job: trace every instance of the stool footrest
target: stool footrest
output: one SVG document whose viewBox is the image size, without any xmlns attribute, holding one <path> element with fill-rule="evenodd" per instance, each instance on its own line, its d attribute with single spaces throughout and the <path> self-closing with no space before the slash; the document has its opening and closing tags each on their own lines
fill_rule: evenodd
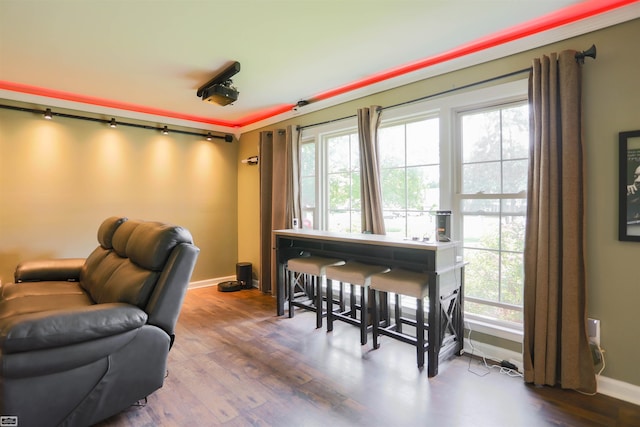
<svg viewBox="0 0 640 427">
<path fill-rule="evenodd" d="M 417 338 L 403 333 L 400 333 L 392 329 L 386 328 L 379 328 L 378 331 L 379 335 L 384 335 L 398 340 L 405 343 L 410 344 L 417 347 Z M 426 352 L 429 346 L 427 341 L 425 339 L 423 350 Z"/>
<path fill-rule="evenodd" d="M 403 325 L 407 325 L 415 327 L 417 326 L 417 321 L 413 319 L 402 316 L 398 319 L 400 319 L 400 321 Z M 428 328 L 428 323 L 425 322 L 424 324 L 425 332 Z"/>
<path fill-rule="evenodd" d="M 333 319 L 336 320 L 340 320 L 344 322 L 348 323 L 352 325 L 359 326 L 361 322 L 360 319 L 354 318 L 349 315 L 348 315 L 344 313 L 349 313 L 349 311 L 344 311 L 346 312 L 333 312 Z M 372 327 L 371 325 L 367 325 L 367 330 L 370 331 Z"/>
<path fill-rule="evenodd" d="M 292 301 L 289 303 L 293 306 L 313 311 L 317 310 L 315 304 L 313 300 L 309 300 L 305 301 Z"/>
</svg>

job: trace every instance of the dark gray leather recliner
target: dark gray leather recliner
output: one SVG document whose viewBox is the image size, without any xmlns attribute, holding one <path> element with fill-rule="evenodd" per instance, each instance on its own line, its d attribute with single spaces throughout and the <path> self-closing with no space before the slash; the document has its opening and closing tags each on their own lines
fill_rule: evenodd
<svg viewBox="0 0 640 427">
<path fill-rule="evenodd" d="M 25 262 L 18 266 L 15 273 L 16 284 L 6 284 L 1 288 L 0 303 L 0 416 L 11 416 L 6 421 L 17 420 L 19 426 L 88 426 L 115 414 L 162 387 L 167 370 L 167 357 L 174 338 L 174 329 L 199 251 L 187 229 L 168 224 L 111 217 L 104 221 L 98 231 L 99 246 L 85 259 L 63 259 Z"/>
</svg>

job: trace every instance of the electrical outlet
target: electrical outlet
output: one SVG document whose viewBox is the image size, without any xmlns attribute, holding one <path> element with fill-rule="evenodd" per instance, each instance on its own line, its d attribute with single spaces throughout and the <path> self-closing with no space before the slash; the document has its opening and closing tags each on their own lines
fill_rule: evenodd
<svg viewBox="0 0 640 427">
<path fill-rule="evenodd" d="M 588 337 L 589 341 L 600 347 L 600 320 L 588 318 L 587 321 L 587 327 Z"/>
</svg>

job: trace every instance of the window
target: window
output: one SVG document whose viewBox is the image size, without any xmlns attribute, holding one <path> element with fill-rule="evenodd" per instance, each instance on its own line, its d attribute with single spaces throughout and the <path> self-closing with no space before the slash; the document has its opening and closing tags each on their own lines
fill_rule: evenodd
<svg viewBox="0 0 640 427">
<path fill-rule="evenodd" d="M 327 223 L 326 229 L 330 231 L 359 233 L 361 229 L 360 190 L 360 178 L 358 137 L 357 133 L 348 132 L 342 134 L 326 136 L 323 140 L 326 151 L 326 165 L 327 175 L 326 179 L 327 204 L 327 213 L 326 217 Z"/>
<path fill-rule="evenodd" d="M 438 209 L 440 201 L 440 185 L 439 120 L 437 116 L 410 119 L 381 126 L 378 133 L 381 169 L 383 211 L 386 234 L 404 237 L 434 238 L 435 225 L 433 213 Z"/>
<path fill-rule="evenodd" d="M 302 228 L 307 228 L 314 229 L 314 224 L 318 224 L 318 214 L 316 198 L 317 190 L 317 186 L 316 173 L 317 167 L 316 144 L 314 139 L 301 140 L 300 153 L 301 206 L 302 224 Z"/>
<path fill-rule="evenodd" d="M 433 237 L 435 228 L 433 213 L 439 208 L 441 194 L 440 185 L 440 155 L 439 118 L 435 114 L 423 115 L 384 123 L 379 130 L 379 140 L 384 218 L 387 234 L 405 237 Z M 304 132 L 302 140 L 301 153 L 301 192 L 303 227 L 323 229 L 340 232 L 361 232 L 359 146 L 357 131 L 353 127 L 336 131 L 324 130 Z"/>
<path fill-rule="evenodd" d="M 469 262 L 465 273 L 465 312 L 467 316 L 494 319 L 506 322 L 522 323 L 524 233 L 525 229 L 529 131 L 528 124 L 528 104 L 521 102 L 462 112 L 457 116 L 460 130 L 459 199 L 459 217 L 465 260 Z"/>
<path fill-rule="evenodd" d="M 300 158 L 302 227 L 340 232 L 360 232 L 360 182 L 358 136 L 353 124 L 347 122 L 346 127 L 329 126 L 304 130 L 301 139 Z"/>
<path fill-rule="evenodd" d="M 379 139 L 383 212 L 387 234 L 405 237 L 435 237 L 435 210 L 452 210 L 452 238 L 463 242 L 465 261 L 470 262 L 465 270 L 465 315 L 467 319 L 500 326 L 521 330 L 522 318 L 524 231 L 526 215 L 526 191 L 528 160 L 528 106 L 526 102 L 527 80 L 522 80 L 471 92 L 455 94 L 384 111 L 378 135 Z M 355 120 L 347 120 L 304 129 L 301 154 L 302 174 L 303 226 L 342 232 L 360 232 L 360 180 L 358 140 Z M 509 331 L 507 338 L 518 339 Z"/>
</svg>

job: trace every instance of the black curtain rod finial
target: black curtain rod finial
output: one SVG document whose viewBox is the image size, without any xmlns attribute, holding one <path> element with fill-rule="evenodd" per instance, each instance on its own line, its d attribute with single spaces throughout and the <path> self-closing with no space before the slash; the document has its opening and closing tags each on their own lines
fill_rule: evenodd
<svg viewBox="0 0 640 427">
<path fill-rule="evenodd" d="M 589 57 L 593 59 L 596 59 L 596 48 L 595 44 L 590 47 L 590 48 L 586 50 L 581 52 L 577 52 L 575 55 L 576 61 L 577 61 L 581 64 L 584 64 L 584 59 L 585 57 Z"/>
<path fill-rule="evenodd" d="M 308 100 L 301 100 L 296 103 L 296 105 L 291 109 L 294 111 L 298 111 L 298 109 L 307 105 L 310 103 Z"/>
</svg>

